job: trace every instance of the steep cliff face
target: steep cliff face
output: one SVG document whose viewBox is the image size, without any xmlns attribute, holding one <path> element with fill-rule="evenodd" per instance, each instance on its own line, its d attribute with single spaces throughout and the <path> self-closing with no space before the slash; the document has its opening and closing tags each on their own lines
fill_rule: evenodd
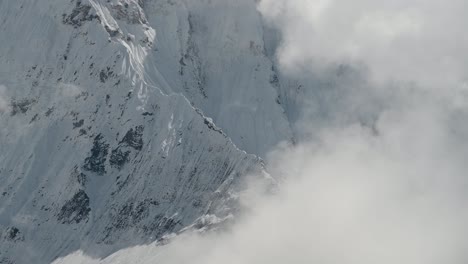
<svg viewBox="0 0 468 264">
<path fill-rule="evenodd" d="M 250 0 L 234 1 L 147 1 L 146 10 L 149 23 L 156 31 L 156 48 L 148 58 L 146 68 L 153 73 L 159 71 L 160 75 L 153 75 L 152 78 L 166 84 L 168 91 L 184 94 L 194 106 L 203 110 L 205 114 L 213 118 L 214 122 L 224 130 L 238 147 L 248 152 L 263 156 L 269 149 L 280 141 L 291 140 L 292 136 L 287 118 L 278 96 L 274 67 L 266 51 L 264 28 L 260 15 L 257 11 L 255 1 Z"/>
<path fill-rule="evenodd" d="M 104 256 L 120 248 L 156 240 L 190 225 L 203 216 L 214 215 L 221 220 L 232 212 L 232 194 L 246 175 L 264 170 L 259 158 L 278 142 L 293 138 L 287 118 L 278 96 L 275 75 L 263 41 L 263 27 L 253 1 L 74 0 L 70 1 L 52 0 L 26 1 L 0 1 L 0 263 L 45 263 L 79 249 L 92 256 Z"/>
</svg>

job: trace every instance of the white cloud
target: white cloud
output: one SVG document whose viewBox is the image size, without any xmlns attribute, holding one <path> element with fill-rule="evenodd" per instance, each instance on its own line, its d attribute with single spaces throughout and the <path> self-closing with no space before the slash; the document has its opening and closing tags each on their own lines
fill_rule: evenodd
<svg viewBox="0 0 468 264">
<path fill-rule="evenodd" d="M 443 89 L 446 84 L 457 85 L 466 80 L 467 76 L 466 70 L 468 62 L 468 33 L 465 29 L 465 16 L 468 5 L 465 0 L 452 0 L 448 1 L 436 0 L 423 1 L 417 0 L 405 0 L 385 1 L 363 0 L 350 1 L 342 0 L 262 0 L 259 5 L 259 9 L 268 22 L 279 28 L 283 36 L 283 42 L 279 52 L 279 58 L 285 69 L 293 69 L 305 64 L 317 71 L 332 64 L 346 63 L 351 64 L 363 64 L 371 71 L 373 80 L 377 82 L 384 82 L 389 80 L 416 81 L 424 87 L 435 86 Z"/>
</svg>

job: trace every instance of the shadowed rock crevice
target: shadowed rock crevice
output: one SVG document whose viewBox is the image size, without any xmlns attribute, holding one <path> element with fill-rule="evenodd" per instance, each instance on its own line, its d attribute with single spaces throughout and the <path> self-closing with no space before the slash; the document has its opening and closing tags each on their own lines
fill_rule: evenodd
<svg viewBox="0 0 468 264">
<path fill-rule="evenodd" d="M 112 150 L 109 162 L 111 167 L 116 168 L 120 171 L 126 163 L 130 161 L 131 150 L 141 151 L 144 144 L 143 140 L 143 136 L 144 126 L 136 126 L 135 128 L 131 128 L 125 135 L 119 143 L 118 147 Z"/>
<path fill-rule="evenodd" d="M 63 205 L 57 217 L 60 222 L 64 224 L 68 224 L 79 223 L 84 220 L 87 220 L 91 210 L 89 206 L 90 202 L 88 195 L 82 190 L 80 190 L 68 201 Z"/>
<path fill-rule="evenodd" d="M 31 109 L 31 107 L 38 101 L 35 99 L 22 99 L 20 100 L 12 100 L 10 105 L 11 107 L 11 116 L 13 116 L 19 113 L 24 114 L 29 110 Z"/>
<path fill-rule="evenodd" d="M 129 160 L 130 151 L 125 151 L 119 148 L 112 150 L 111 156 L 109 161 L 111 166 L 120 170 L 123 168 L 123 167 Z"/>
<path fill-rule="evenodd" d="M 143 135 L 144 127 L 142 126 L 137 126 L 137 127 L 130 129 L 119 144 L 124 144 L 135 149 L 139 151 L 142 150 L 143 144 Z"/>
<path fill-rule="evenodd" d="M 15 243 L 20 241 L 24 241 L 24 236 L 20 230 L 17 227 L 13 226 L 6 229 L 6 230 L 3 238 L 7 241 L 13 242 Z M 1 260 L 0 262 L 1 264 Z"/>
<path fill-rule="evenodd" d="M 109 145 L 104 141 L 103 136 L 100 134 L 94 138 L 94 142 L 91 151 L 91 155 L 85 159 L 83 169 L 85 170 L 94 172 L 99 175 L 103 175 L 106 173 L 105 164 L 107 157 L 109 149 Z"/>
<path fill-rule="evenodd" d="M 82 4 L 81 1 L 76 1 L 76 5 L 73 9 L 70 14 L 62 14 L 62 22 L 65 24 L 71 25 L 76 28 L 81 26 L 81 25 L 87 21 L 91 21 L 95 19 L 99 20 L 99 16 L 95 14 L 92 14 L 91 10 L 92 8 L 90 5 Z"/>
</svg>

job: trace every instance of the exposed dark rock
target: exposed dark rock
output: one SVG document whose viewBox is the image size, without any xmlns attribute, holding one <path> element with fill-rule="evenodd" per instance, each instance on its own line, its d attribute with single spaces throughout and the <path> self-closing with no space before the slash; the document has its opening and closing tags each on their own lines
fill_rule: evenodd
<svg viewBox="0 0 468 264">
<path fill-rule="evenodd" d="M 135 149 L 140 151 L 142 149 L 143 145 L 143 140 L 142 136 L 143 136 L 144 127 L 142 126 L 137 126 L 137 127 L 130 129 L 119 144 L 125 144 Z"/>
<path fill-rule="evenodd" d="M 148 37 L 146 37 L 142 39 L 141 38 L 140 42 L 142 45 L 150 47 L 154 44 L 153 43 Z"/>
<path fill-rule="evenodd" d="M 79 170 L 78 166 L 75 166 L 71 174 L 71 178 L 75 180 L 77 182 L 82 186 L 84 187 L 86 185 L 87 181 L 87 176 Z"/>
<path fill-rule="evenodd" d="M 144 202 L 140 202 L 134 209 L 132 213 L 132 219 L 134 223 L 138 223 L 139 222 L 143 219 L 147 217 L 149 212 L 149 202 L 147 201 L 142 201 Z"/>
<path fill-rule="evenodd" d="M 130 151 L 124 151 L 119 148 L 115 149 L 114 149 L 111 154 L 110 161 L 111 166 L 120 170 L 124 165 L 128 162 L 129 158 Z"/>
<path fill-rule="evenodd" d="M 25 114 L 36 102 L 37 104 L 37 100 L 33 99 L 22 99 L 20 100 L 12 100 L 11 105 L 11 116 L 13 116 L 19 113 Z"/>
<path fill-rule="evenodd" d="M 6 231 L 4 237 L 5 240 L 13 242 L 24 241 L 24 237 L 21 233 L 19 229 L 17 227 L 11 226 L 13 227 L 9 227 Z"/>
<path fill-rule="evenodd" d="M 204 124 L 207 125 L 208 128 L 221 134 L 223 134 L 222 130 L 218 128 L 214 125 L 212 121 L 206 118 L 204 118 Z"/>
<path fill-rule="evenodd" d="M 123 5 L 118 4 L 112 6 L 111 9 L 113 13 L 115 18 L 119 20 L 123 20 L 130 24 L 146 24 L 147 22 L 145 15 L 143 11 L 140 6 L 136 7 L 137 6 L 133 6 L 131 9 L 129 5 L 130 4 L 126 3 Z"/>
<path fill-rule="evenodd" d="M 133 209 L 133 203 L 127 203 L 122 206 L 114 219 L 115 219 L 112 226 L 118 229 L 124 229 L 130 226 L 131 222 L 131 218 Z"/>
<path fill-rule="evenodd" d="M 158 215 L 150 225 L 143 225 L 142 222 L 150 216 L 151 207 L 155 207 L 159 206 L 159 202 L 152 199 L 146 199 L 136 203 L 132 202 L 128 202 L 116 210 L 112 217 L 113 220 L 111 224 L 106 227 L 107 238 L 113 233 L 119 230 L 125 230 L 134 227 L 145 232 L 145 233 L 150 234 L 154 233 L 163 234 L 169 233 L 174 230 L 178 223 L 178 221 L 162 215 Z"/>
<path fill-rule="evenodd" d="M 202 201 L 198 199 L 194 199 L 196 200 L 192 201 L 192 206 L 194 207 L 198 207 L 202 206 Z"/>
<path fill-rule="evenodd" d="M 57 216 L 59 221 L 64 224 L 68 224 L 79 223 L 84 220 L 87 220 L 91 210 L 89 206 L 90 203 L 88 195 L 83 190 L 79 190 L 73 197 L 62 206 L 60 212 Z"/>
<path fill-rule="evenodd" d="M 111 166 L 120 170 L 129 160 L 129 157 L 132 149 L 139 151 L 141 151 L 143 147 L 143 134 L 144 126 L 138 126 L 130 129 L 119 143 L 119 146 L 113 150 L 112 150 L 111 154 L 110 161 Z"/>
<path fill-rule="evenodd" d="M 150 225 L 144 226 L 143 229 L 146 234 L 153 234 L 157 236 L 157 237 L 161 237 L 166 234 L 172 233 L 178 225 L 181 225 L 180 221 L 170 217 L 168 217 L 164 215 L 158 214 L 160 215 L 156 215 L 153 221 Z"/>
<path fill-rule="evenodd" d="M 83 23 L 87 21 L 91 21 L 95 19 L 99 20 L 99 16 L 94 14 L 90 12 L 92 8 L 90 5 L 82 4 L 81 1 L 77 1 L 76 5 L 72 11 L 69 15 L 65 14 L 62 15 L 62 22 L 65 24 L 71 25 L 75 27 L 75 28 L 80 27 Z"/>
<path fill-rule="evenodd" d="M 38 114 L 35 114 L 31 120 L 30 123 L 31 123 L 35 122 L 38 118 Z"/>
<path fill-rule="evenodd" d="M 86 184 L 87 180 L 87 178 L 85 174 L 84 173 L 80 173 L 77 175 L 77 179 L 78 183 L 80 183 L 83 187 Z"/>
<path fill-rule="evenodd" d="M 270 82 L 272 85 L 277 87 L 278 85 L 279 87 L 279 79 L 277 75 L 278 74 L 272 74 L 270 77 Z"/>
<path fill-rule="evenodd" d="M 0 264 L 14 264 L 16 263 L 12 260 L 6 257 L 2 257 L 0 256 L 1 257 L 0 260 Z"/>
<path fill-rule="evenodd" d="M 101 70 L 100 75 L 100 81 L 103 83 L 105 83 L 106 79 L 107 81 L 108 76 L 104 70 Z"/>
<path fill-rule="evenodd" d="M 84 129 L 80 129 L 79 132 L 79 136 L 82 136 L 87 134 L 87 131 Z"/>
<path fill-rule="evenodd" d="M 103 83 L 105 83 L 108 79 L 110 77 L 115 76 L 112 74 L 114 74 L 110 67 L 105 68 L 107 69 L 102 69 L 99 74 L 100 81 Z"/>
<path fill-rule="evenodd" d="M 86 158 L 84 164 L 83 169 L 94 172 L 100 175 L 104 175 L 106 172 L 105 167 L 105 163 L 107 158 L 109 146 L 104 140 L 102 134 L 98 134 L 94 139 L 93 147 L 92 147 L 90 156 Z"/>
<path fill-rule="evenodd" d="M 117 214 L 112 217 L 115 220 L 106 228 L 109 234 L 112 230 L 125 229 L 129 227 L 137 225 L 140 221 L 148 215 L 149 211 L 150 201 L 146 200 L 139 203 L 136 207 L 133 202 L 128 202 L 118 209 Z"/>
<path fill-rule="evenodd" d="M 53 113 L 54 109 L 54 107 L 51 107 L 50 109 L 49 107 L 45 114 L 46 117 L 48 117 Z"/>
<path fill-rule="evenodd" d="M 275 101 L 277 104 L 281 105 L 281 97 L 282 96 L 278 95 Z"/>
<path fill-rule="evenodd" d="M 113 29 L 109 27 L 106 25 L 105 24 L 105 29 L 108 33 L 110 37 L 115 37 L 120 35 L 121 34 L 119 29 Z"/>
<path fill-rule="evenodd" d="M 179 61 L 179 64 L 183 66 L 187 66 L 185 62 L 184 63 L 184 59 L 182 56 Z"/>
<path fill-rule="evenodd" d="M 78 121 L 73 123 L 73 129 L 79 128 L 83 126 L 84 122 L 84 120 L 82 119 Z"/>
</svg>

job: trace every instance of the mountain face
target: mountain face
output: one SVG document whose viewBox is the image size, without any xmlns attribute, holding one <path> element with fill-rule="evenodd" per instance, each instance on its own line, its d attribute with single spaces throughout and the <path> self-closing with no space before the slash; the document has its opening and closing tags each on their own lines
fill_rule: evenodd
<svg viewBox="0 0 468 264">
<path fill-rule="evenodd" d="M 79 249 L 92 256 L 102 257 L 123 248 L 160 239 L 165 235 L 179 231 L 207 217 L 219 221 L 229 216 L 235 208 L 235 195 L 247 175 L 265 171 L 261 158 L 280 141 L 292 141 L 291 117 L 295 115 L 284 95 L 289 93 L 279 82 L 272 56 L 276 37 L 265 27 L 254 0 L 229 1 L 151 0 L 5 0 L 0 3 L 0 263 L 46 263 Z"/>
</svg>

